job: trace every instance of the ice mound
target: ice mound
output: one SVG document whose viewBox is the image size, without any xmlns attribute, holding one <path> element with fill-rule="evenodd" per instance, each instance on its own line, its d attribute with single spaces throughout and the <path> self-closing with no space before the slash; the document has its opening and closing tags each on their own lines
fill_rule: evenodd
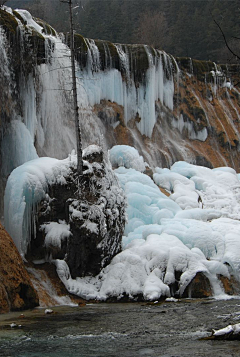
<svg viewBox="0 0 240 357">
<path fill-rule="evenodd" d="M 128 221 L 126 225 L 122 243 L 123 249 L 97 276 L 77 277 L 73 279 L 66 261 L 57 259 L 55 261 L 58 273 L 69 292 L 88 299 L 92 298 L 103 300 L 113 297 L 119 299 L 125 296 L 132 298 L 139 297 L 150 301 L 176 294 L 181 296 L 196 274 L 201 273 L 208 279 L 213 295 L 226 298 L 218 276 L 229 278 L 231 273 L 238 280 L 240 269 L 240 205 L 240 186 L 239 177 L 233 169 L 227 168 L 210 169 L 178 161 L 169 169 L 157 168 L 153 179 L 134 168 L 118 167 L 115 172 L 127 199 L 127 209 Z M 71 165 L 75 165 L 74 157 L 70 156 L 67 160 L 62 160 L 59 166 L 59 160 L 43 158 L 39 159 L 37 168 L 34 160 L 14 170 L 9 179 L 5 196 L 6 223 L 15 240 L 17 247 L 23 254 L 26 250 L 27 239 L 19 240 L 25 233 L 23 225 L 21 233 L 17 228 L 23 224 L 23 213 L 27 199 L 34 203 L 42 195 L 47 182 L 63 181 Z M 67 229 L 63 221 L 53 226 L 43 226 L 49 236 L 49 243 L 58 245 L 67 233 Z M 134 166 L 134 158 L 138 158 L 135 149 L 124 147 L 126 161 L 130 166 Z M 119 153 L 123 153 L 122 148 L 112 150 L 114 159 L 120 157 Z M 169 197 L 162 193 L 157 185 L 161 186 L 171 193 Z M 54 234 L 61 228 L 59 238 Z M 61 236 L 63 228 L 66 232 Z"/>
<path fill-rule="evenodd" d="M 123 239 L 123 251 L 113 258 L 112 262 L 96 277 L 72 279 L 67 266 L 61 261 L 56 262 L 59 275 L 69 291 L 86 298 L 93 298 L 104 300 L 113 297 L 120 299 L 126 295 L 133 298 L 141 297 L 147 300 L 155 300 L 172 294 L 171 288 L 176 282 L 176 273 L 180 273 L 177 294 L 181 296 L 197 273 L 203 273 L 210 282 L 212 293 L 218 298 L 227 298 L 217 277 L 222 276 L 229 278 L 229 269 L 238 279 L 240 268 L 240 237 L 239 233 L 240 221 L 232 218 L 232 212 L 237 215 L 238 196 L 233 197 L 240 188 L 240 184 L 236 172 L 229 168 L 221 168 L 213 170 L 181 162 L 173 165 L 171 169 L 157 169 L 154 179 L 157 183 L 172 193 L 170 197 L 165 196 L 148 176 L 131 168 L 119 167 L 115 171 L 127 197 L 128 205 L 127 209 L 128 221 Z M 223 208 L 219 203 L 224 195 L 225 203 Z M 185 204 L 180 200 L 181 196 L 185 197 Z"/>
<path fill-rule="evenodd" d="M 132 147 L 125 145 L 116 145 L 109 150 L 109 155 L 110 161 L 113 167 L 118 167 L 122 166 L 126 168 L 132 168 L 138 170 L 136 171 L 144 172 L 146 168 L 147 164 L 146 162 L 145 164 L 143 157 L 139 155 L 138 151 L 133 147 Z"/>
</svg>

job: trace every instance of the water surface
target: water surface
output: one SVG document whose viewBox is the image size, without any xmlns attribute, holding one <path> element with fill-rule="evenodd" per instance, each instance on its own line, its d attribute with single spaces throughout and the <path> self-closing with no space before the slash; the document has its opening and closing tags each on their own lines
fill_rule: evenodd
<svg viewBox="0 0 240 357">
<path fill-rule="evenodd" d="M 175 357 L 179 356 L 204 357 L 210 356 L 227 357 L 240 356 L 240 346 L 239 341 L 221 341 L 201 340 L 202 337 L 210 335 L 212 328 L 216 329 L 240 322 L 240 300 L 219 301 L 213 300 L 183 300 L 179 302 L 164 302 L 160 304 L 136 303 L 88 304 L 83 307 L 53 307 L 54 313 L 46 315 L 43 309 L 35 309 L 24 313 L 24 317 L 19 313 L 0 315 L 0 356 L 9 357 L 68 357 L 73 356 L 90 357 L 148 356 Z M 10 323 L 15 323 L 17 327 L 10 327 Z"/>
</svg>

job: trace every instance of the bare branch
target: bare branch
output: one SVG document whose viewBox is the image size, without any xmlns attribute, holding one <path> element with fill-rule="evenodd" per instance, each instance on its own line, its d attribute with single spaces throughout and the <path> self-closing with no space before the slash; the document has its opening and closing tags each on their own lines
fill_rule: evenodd
<svg viewBox="0 0 240 357">
<path fill-rule="evenodd" d="M 212 14 L 211 15 L 213 20 L 215 24 L 216 24 L 220 31 L 223 37 L 225 44 L 228 49 L 234 56 L 240 60 L 240 56 L 235 53 L 230 47 L 228 43 L 225 35 L 221 27 L 218 23 L 214 18 Z"/>
<path fill-rule="evenodd" d="M 4 4 L 5 2 L 6 4 L 7 0 L 0 0 L 0 6 L 1 8 Z"/>
</svg>

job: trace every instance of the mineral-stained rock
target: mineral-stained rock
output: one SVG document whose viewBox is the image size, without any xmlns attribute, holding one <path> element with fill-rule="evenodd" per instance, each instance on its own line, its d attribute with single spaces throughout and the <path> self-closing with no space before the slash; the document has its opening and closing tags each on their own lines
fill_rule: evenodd
<svg viewBox="0 0 240 357">
<path fill-rule="evenodd" d="M 221 275 L 220 274 L 219 279 L 221 282 L 224 290 L 226 294 L 231 295 L 239 295 L 240 293 L 240 286 L 239 281 L 237 281 L 235 277 L 232 275 L 230 275 L 230 278 L 225 277 Z"/>
<path fill-rule="evenodd" d="M 181 297 L 198 298 L 206 298 L 212 296 L 212 289 L 209 280 L 203 273 L 199 272 L 200 273 L 197 273 L 193 279 L 187 287 Z"/>
<path fill-rule="evenodd" d="M 16 310 L 21 310 L 25 309 L 32 308 L 38 305 L 38 297 L 36 292 L 34 288 L 26 271 L 20 255 L 11 238 L 0 224 L 0 313 L 3 313 Z"/>
</svg>

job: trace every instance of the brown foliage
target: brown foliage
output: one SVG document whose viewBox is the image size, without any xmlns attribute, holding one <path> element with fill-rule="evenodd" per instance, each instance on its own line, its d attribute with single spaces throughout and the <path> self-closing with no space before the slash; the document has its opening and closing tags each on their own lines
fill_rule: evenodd
<svg viewBox="0 0 240 357">
<path fill-rule="evenodd" d="M 148 11 L 144 13 L 140 16 L 139 24 L 136 30 L 135 35 L 135 42 L 149 45 L 155 48 L 162 48 L 166 42 L 167 32 L 167 21 L 163 12 Z"/>
</svg>

